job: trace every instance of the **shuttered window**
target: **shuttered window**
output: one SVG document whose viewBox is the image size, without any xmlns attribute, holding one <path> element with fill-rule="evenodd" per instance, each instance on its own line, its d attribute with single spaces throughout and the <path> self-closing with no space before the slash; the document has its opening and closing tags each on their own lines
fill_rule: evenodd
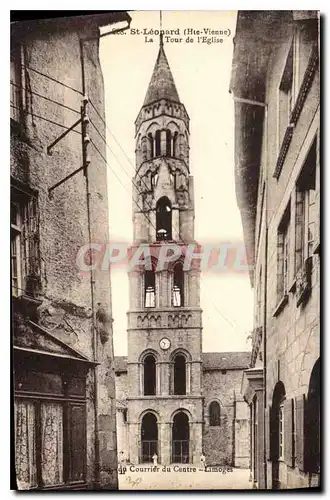
<svg viewBox="0 0 330 500">
<path fill-rule="evenodd" d="M 284 450 L 284 459 L 286 464 L 291 467 L 294 467 L 294 403 L 293 399 L 285 400 L 283 407 L 284 412 L 284 441 L 285 445 Z"/>
<path fill-rule="evenodd" d="M 295 401 L 296 413 L 296 463 L 300 471 L 305 471 L 306 462 L 305 457 L 306 451 L 305 447 L 306 431 L 306 398 L 304 394 L 297 397 Z"/>
</svg>

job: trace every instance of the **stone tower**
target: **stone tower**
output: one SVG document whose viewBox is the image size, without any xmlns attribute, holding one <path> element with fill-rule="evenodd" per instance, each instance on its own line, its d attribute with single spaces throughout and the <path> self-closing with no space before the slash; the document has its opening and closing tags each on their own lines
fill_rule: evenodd
<svg viewBox="0 0 330 500">
<path fill-rule="evenodd" d="M 171 261 L 165 269 L 159 270 L 158 257 L 162 251 L 166 253 L 173 244 L 179 245 L 183 254 L 187 244 L 194 243 L 194 210 L 193 179 L 189 171 L 189 117 L 179 97 L 165 53 L 161 37 L 159 52 L 143 105 L 135 122 L 136 142 L 136 170 L 133 182 L 133 216 L 134 238 L 133 249 L 142 244 L 147 244 L 151 252 L 150 266 L 132 270 L 129 274 L 130 292 L 130 308 L 128 312 L 128 359 L 127 419 L 129 458 L 132 463 L 152 462 L 152 457 L 156 454 L 161 465 L 173 463 L 199 463 L 202 447 L 203 404 L 202 389 L 202 312 L 200 308 L 199 269 L 183 270 L 183 256 Z"/>
</svg>

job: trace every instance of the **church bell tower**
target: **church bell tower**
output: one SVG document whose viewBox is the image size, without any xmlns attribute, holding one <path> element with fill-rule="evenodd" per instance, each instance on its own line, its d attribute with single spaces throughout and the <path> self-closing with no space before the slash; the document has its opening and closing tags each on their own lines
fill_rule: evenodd
<svg viewBox="0 0 330 500">
<path fill-rule="evenodd" d="M 202 391 L 202 312 L 200 308 L 200 280 L 199 269 L 184 269 L 184 250 L 188 244 L 194 243 L 194 204 L 193 181 L 189 167 L 189 116 L 180 100 L 165 52 L 161 35 L 158 56 L 144 101 L 135 123 L 136 149 L 136 169 L 133 181 L 133 220 L 134 238 L 132 250 L 145 243 L 151 251 L 151 265 L 147 268 L 130 270 L 129 274 L 130 300 L 128 315 L 128 366 L 127 421 L 130 459 L 131 463 L 151 463 L 156 454 L 158 464 L 167 465 L 175 463 L 198 464 L 202 451 L 203 402 Z M 182 255 L 168 264 L 167 269 L 158 269 L 157 261 L 162 247 L 175 244 L 182 248 Z"/>
</svg>

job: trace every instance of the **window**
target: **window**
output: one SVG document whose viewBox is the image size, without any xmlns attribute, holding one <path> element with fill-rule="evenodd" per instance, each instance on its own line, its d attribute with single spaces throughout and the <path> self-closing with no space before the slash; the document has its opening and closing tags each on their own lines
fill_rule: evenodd
<svg viewBox="0 0 330 500">
<path fill-rule="evenodd" d="M 11 199 L 11 264 L 12 286 L 12 294 L 16 297 L 24 293 L 28 295 L 35 296 L 40 290 L 40 273 L 39 250 L 39 232 L 38 211 L 37 198 L 33 195 L 29 195 L 13 188 Z"/>
<path fill-rule="evenodd" d="M 255 326 L 257 327 L 261 326 L 262 322 L 262 271 L 262 267 L 260 267 L 258 280 L 256 294 L 256 309 Z"/>
<path fill-rule="evenodd" d="M 158 200 L 156 207 L 156 237 L 157 241 L 162 240 L 172 240 L 172 208 L 170 200 L 166 197 L 163 197 Z"/>
<path fill-rule="evenodd" d="M 174 363 L 174 394 L 177 395 L 185 395 L 186 393 L 186 361 L 185 357 L 181 354 L 179 354 L 175 356 Z"/>
<path fill-rule="evenodd" d="M 278 302 L 288 293 L 290 254 L 290 242 L 289 238 L 290 218 L 290 202 L 286 209 L 278 229 L 278 268 L 277 291 Z"/>
<path fill-rule="evenodd" d="M 144 395 L 155 395 L 156 393 L 156 362 L 155 357 L 151 354 L 146 356 L 143 363 L 144 367 Z"/>
<path fill-rule="evenodd" d="M 210 426 L 220 426 L 220 406 L 218 402 L 216 401 L 212 401 L 209 407 L 209 418 Z"/>
<path fill-rule="evenodd" d="M 22 102 L 22 87 L 21 70 L 21 66 L 20 47 L 12 47 L 11 53 L 10 64 L 10 117 L 17 122 L 21 122 Z"/>
<path fill-rule="evenodd" d="M 155 307 L 155 272 L 152 270 L 147 270 L 144 275 L 145 277 L 145 307 L 147 308 L 151 307 Z"/>
<path fill-rule="evenodd" d="M 21 373 L 15 380 L 15 399 L 14 406 L 15 428 L 15 460 L 17 484 L 20 490 L 63 487 L 72 483 L 85 483 L 86 449 L 86 378 L 82 376 L 67 376 L 56 373 L 32 372 Z"/>
<path fill-rule="evenodd" d="M 279 456 L 279 460 L 283 460 L 284 458 L 284 438 L 283 440 L 284 434 L 284 408 L 283 404 L 281 404 L 279 410 Z"/>
<path fill-rule="evenodd" d="M 304 20 L 296 22 L 294 28 L 294 78 L 295 98 L 298 95 L 308 64 L 314 43 L 316 43 L 318 39 L 318 19 L 304 19 Z"/>
<path fill-rule="evenodd" d="M 156 157 L 161 155 L 161 134 L 160 130 L 157 130 L 155 136 L 155 155 Z"/>
<path fill-rule="evenodd" d="M 172 156 L 172 152 L 171 141 L 172 141 L 171 132 L 170 130 L 166 130 L 166 156 Z"/>
<path fill-rule="evenodd" d="M 279 107 L 278 111 L 279 115 L 278 129 L 279 141 L 279 147 L 280 147 L 286 131 L 288 124 L 289 126 L 290 117 L 293 106 L 293 42 L 289 51 L 289 52 L 279 87 Z"/>
<path fill-rule="evenodd" d="M 181 262 L 179 262 L 175 264 L 173 274 L 173 282 L 172 299 L 172 303 L 174 307 L 180 307 L 184 306 L 184 277 L 183 266 Z"/>
<path fill-rule="evenodd" d="M 302 267 L 307 258 L 311 256 L 313 252 L 313 248 L 315 237 L 315 228 L 317 212 L 315 197 L 316 193 L 315 189 L 316 185 L 316 138 L 310 149 L 297 182 L 296 191 L 296 217 L 295 256 L 295 271 L 298 272 Z"/>
<path fill-rule="evenodd" d="M 149 154 L 149 159 L 151 159 L 155 156 L 154 151 L 154 142 L 153 137 L 151 133 L 149 133 L 148 136 Z"/>
<path fill-rule="evenodd" d="M 174 157 L 178 157 L 178 132 L 176 131 L 173 136 L 173 151 L 172 156 Z"/>
</svg>

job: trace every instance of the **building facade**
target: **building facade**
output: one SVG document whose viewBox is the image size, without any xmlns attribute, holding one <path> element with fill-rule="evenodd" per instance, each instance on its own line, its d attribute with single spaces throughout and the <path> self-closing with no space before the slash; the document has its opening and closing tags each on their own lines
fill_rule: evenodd
<svg viewBox="0 0 330 500">
<path fill-rule="evenodd" d="M 20 490 L 117 489 L 117 468 L 115 402 L 115 384 L 113 370 L 112 322 L 110 276 L 106 271 L 90 271 L 88 254 L 78 259 L 80 249 L 92 242 L 108 242 L 107 168 L 105 161 L 105 144 L 99 138 L 105 136 L 103 79 L 98 55 L 99 41 L 99 28 L 130 20 L 127 13 L 118 13 L 13 23 L 11 29 L 11 267 L 12 293 L 12 327 L 14 406 L 13 410 L 15 475 L 16 483 L 12 486 Z"/>
<path fill-rule="evenodd" d="M 143 105 L 135 122 L 136 148 L 136 172 L 133 181 L 133 217 L 134 241 L 131 251 L 135 252 L 142 244 L 149 248 L 150 256 L 148 264 L 134 267 L 129 273 L 130 297 L 130 308 L 128 312 L 128 358 L 118 358 L 116 368 L 118 453 L 131 463 L 151 463 L 155 460 L 164 466 L 173 463 L 200 464 L 200 457 L 204 453 L 209 463 L 246 466 L 248 441 L 247 404 L 239 397 L 240 379 L 243 368 L 248 366 L 246 353 L 217 353 L 202 354 L 202 311 L 200 305 L 200 271 L 196 264 L 185 270 L 183 264 L 187 244 L 196 244 L 194 237 L 194 188 L 189 166 L 189 116 L 179 97 L 165 53 L 161 37 L 159 52 Z M 164 256 L 174 251 L 174 243 L 183 250 L 169 259 L 166 266 L 158 266 Z"/>
<path fill-rule="evenodd" d="M 241 214 L 255 297 L 254 325 L 251 368 L 245 371 L 242 392 L 250 407 L 251 425 L 251 478 L 258 488 L 281 489 L 320 486 L 320 478 L 320 157 L 319 19 L 317 11 L 240 11 L 238 15 L 233 61 L 231 88 L 235 103 L 235 171 L 237 199 Z"/>
</svg>

